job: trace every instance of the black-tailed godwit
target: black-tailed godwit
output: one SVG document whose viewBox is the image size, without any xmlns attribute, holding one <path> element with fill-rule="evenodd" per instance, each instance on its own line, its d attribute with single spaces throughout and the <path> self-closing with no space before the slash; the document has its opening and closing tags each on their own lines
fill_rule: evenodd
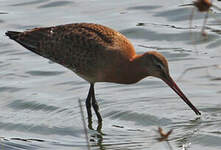
<svg viewBox="0 0 221 150">
<path fill-rule="evenodd" d="M 97 116 L 99 122 L 102 122 L 102 118 L 99 112 L 99 108 L 95 98 L 94 85 L 97 82 L 110 82 L 122 84 L 130 84 L 135 83 L 148 76 L 153 76 L 161 79 L 172 88 L 197 115 L 201 114 L 194 105 L 189 101 L 170 76 L 168 67 L 168 63 L 165 57 L 161 54 L 155 51 L 149 51 L 141 55 L 136 54 L 133 46 L 129 40 L 122 34 L 110 28 L 101 25 L 89 23 L 77 23 L 73 24 L 69 24 L 49 27 L 37 28 L 23 32 L 9 31 L 5 34 L 26 48 L 39 55 L 49 59 L 68 68 L 90 83 L 90 87 L 88 95 L 86 99 L 86 104 L 89 121 L 92 119 L 91 105 L 92 105 Z"/>
</svg>

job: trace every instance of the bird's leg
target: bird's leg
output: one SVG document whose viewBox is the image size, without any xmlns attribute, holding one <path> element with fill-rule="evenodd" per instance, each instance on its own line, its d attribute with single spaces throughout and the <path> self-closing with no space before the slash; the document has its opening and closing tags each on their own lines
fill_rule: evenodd
<svg viewBox="0 0 221 150">
<path fill-rule="evenodd" d="M 207 19 L 208 19 L 209 12 L 207 12 L 204 19 L 203 26 L 201 30 L 203 30 L 201 32 L 204 37 L 208 36 L 207 35 L 205 31 Z"/>
<path fill-rule="evenodd" d="M 92 105 L 96 114 L 97 118 L 98 118 L 98 122 L 101 123 L 102 122 L 102 118 L 99 112 L 99 107 L 96 100 L 94 90 L 94 84 L 91 84 L 92 92 L 91 90 L 92 94 L 91 92 L 92 96 Z"/>
<path fill-rule="evenodd" d="M 91 105 L 92 92 L 93 88 L 92 89 L 93 85 L 91 83 L 90 87 L 86 101 L 86 105 L 88 117 L 88 121 L 90 125 L 92 122 L 92 118 Z"/>
</svg>

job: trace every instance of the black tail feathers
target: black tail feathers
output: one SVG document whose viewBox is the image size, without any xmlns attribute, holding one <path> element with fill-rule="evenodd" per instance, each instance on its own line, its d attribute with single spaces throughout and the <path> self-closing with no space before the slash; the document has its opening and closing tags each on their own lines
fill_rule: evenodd
<svg viewBox="0 0 221 150">
<path fill-rule="evenodd" d="M 22 32 L 12 31 L 8 31 L 4 34 L 7 36 L 11 39 L 15 40 L 20 36 L 18 35 Z"/>
</svg>

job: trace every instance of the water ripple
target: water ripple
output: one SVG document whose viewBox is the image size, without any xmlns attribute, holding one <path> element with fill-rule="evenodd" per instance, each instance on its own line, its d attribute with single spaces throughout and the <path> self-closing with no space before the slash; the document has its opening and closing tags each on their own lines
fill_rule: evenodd
<svg viewBox="0 0 221 150">
<path fill-rule="evenodd" d="M 159 118 L 155 116 L 151 115 L 138 113 L 134 112 L 126 111 L 114 111 L 112 112 L 108 112 L 110 113 L 106 114 L 107 117 L 111 117 L 113 119 L 117 119 L 127 121 L 131 121 L 136 122 L 134 123 L 138 125 L 149 126 L 164 126 L 172 123 L 172 120 L 165 118 Z"/>
<path fill-rule="evenodd" d="M 25 2 L 14 4 L 9 5 L 12 6 L 22 6 L 31 5 L 35 4 L 44 3 L 48 1 L 51 1 L 49 0 L 37 0 L 33 1 Z"/>
<path fill-rule="evenodd" d="M 55 7 L 59 7 L 71 4 L 72 3 L 74 2 L 68 1 L 57 1 L 55 2 L 51 2 L 47 4 L 39 6 L 38 8 L 44 8 Z"/>
<path fill-rule="evenodd" d="M 130 29 L 126 29 L 119 31 L 123 34 L 129 38 L 134 39 L 144 39 L 150 41 L 166 41 L 170 42 L 175 41 L 180 41 L 185 42 L 185 40 L 187 44 L 191 44 L 192 45 L 193 43 L 190 39 L 190 33 L 188 32 L 170 33 L 160 33 L 150 30 L 143 28 L 128 28 Z M 202 40 L 198 39 L 195 43 L 196 44 L 208 43 L 215 40 L 219 38 L 219 36 L 214 34 L 208 33 L 208 40 Z M 200 31 L 198 32 L 194 31 L 196 32 L 192 32 L 192 34 L 197 34 L 197 37 L 199 37 L 201 36 L 201 32 Z"/>
<path fill-rule="evenodd" d="M 80 135 L 82 131 L 74 129 L 71 127 L 50 127 L 46 125 L 35 125 L 31 124 L 29 125 L 20 123 L 0 122 L 0 127 L 2 130 L 11 131 L 16 131 L 29 132 L 44 135 L 53 135 L 74 136 L 79 136 L 79 133 Z"/>
<path fill-rule="evenodd" d="M 49 111 L 54 111 L 60 108 L 55 106 L 50 106 L 43 104 L 38 103 L 34 101 L 30 101 L 26 102 L 28 101 L 19 100 L 15 100 L 9 104 L 8 103 L 8 107 L 19 110 L 29 109 L 30 110 L 36 110 L 34 111 L 38 110 Z"/>
<path fill-rule="evenodd" d="M 65 73 L 64 71 L 42 71 L 38 70 L 40 71 L 28 71 L 25 73 L 29 74 L 33 76 L 52 76 L 59 75 Z"/>
<path fill-rule="evenodd" d="M 152 5 L 143 5 L 139 6 L 135 6 L 126 8 L 129 10 L 135 10 L 133 9 L 138 10 L 144 10 L 149 11 L 153 9 L 161 8 L 163 6 L 158 5 L 160 6 Z"/>
<path fill-rule="evenodd" d="M 0 92 L 17 92 L 26 88 L 11 87 L 5 86 L 4 87 L 0 87 Z"/>
</svg>

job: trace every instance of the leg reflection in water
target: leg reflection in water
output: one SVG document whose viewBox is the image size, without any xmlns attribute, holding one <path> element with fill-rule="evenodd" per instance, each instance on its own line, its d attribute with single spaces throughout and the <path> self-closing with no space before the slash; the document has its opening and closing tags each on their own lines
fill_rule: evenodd
<svg viewBox="0 0 221 150">
<path fill-rule="evenodd" d="M 98 131 L 90 136 L 97 139 L 96 141 L 97 141 L 96 147 L 97 146 L 101 147 L 100 148 L 100 150 L 105 150 L 104 146 L 103 145 L 103 135 L 104 135 L 101 130 L 102 128 L 102 122 L 100 121 L 98 121 L 97 129 L 95 130 Z M 90 139 L 89 138 L 88 131 L 86 125 L 85 117 L 83 111 L 82 105 L 80 100 L 79 99 L 79 104 L 81 116 L 84 128 L 85 138 L 86 138 L 88 150 L 91 150 L 90 146 L 91 148 L 91 146 L 90 142 L 94 142 L 96 140 Z M 92 117 L 89 117 L 88 120 L 88 127 L 90 130 L 94 130 L 92 124 Z"/>
</svg>

